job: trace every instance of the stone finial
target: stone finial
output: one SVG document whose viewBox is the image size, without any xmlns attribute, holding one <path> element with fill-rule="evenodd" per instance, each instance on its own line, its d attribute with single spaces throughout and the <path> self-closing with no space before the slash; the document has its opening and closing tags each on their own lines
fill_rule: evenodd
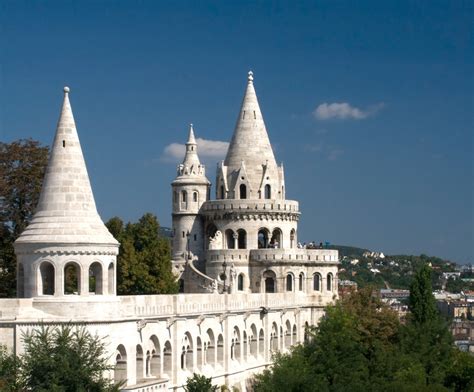
<svg viewBox="0 0 474 392">
<path fill-rule="evenodd" d="M 254 72 L 250 71 L 248 73 L 248 82 L 253 82 L 253 73 Z"/>
<path fill-rule="evenodd" d="M 70 92 L 70 88 L 67 86 L 66 85 L 63 89 L 64 93 L 67 94 Z"/>
</svg>

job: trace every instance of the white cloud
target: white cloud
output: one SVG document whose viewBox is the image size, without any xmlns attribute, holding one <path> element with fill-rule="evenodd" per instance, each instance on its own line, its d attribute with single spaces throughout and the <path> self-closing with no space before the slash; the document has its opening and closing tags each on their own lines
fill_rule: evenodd
<svg viewBox="0 0 474 392">
<path fill-rule="evenodd" d="M 197 138 L 196 140 L 198 147 L 198 153 L 199 157 L 203 159 L 211 158 L 216 160 L 216 161 L 224 159 L 226 153 L 229 145 L 229 143 L 227 142 L 215 140 L 209 140 L 201 138 Z M 171 143 L 165 147 L 161 159 L 166 162 L 175 163 L 180 161 L 184 158 L 185 152 L 185 145 L 177 143 Z"/>
<path fill-rule="evenodd" d="M 344 102 L 342 103 L 325 103 L 321 104 L 313 111 L 313 115 L 320 120 L 327 120 L 335 118 L 338 119 L 354 119 L 358 120 L 366 118 L 373 115 L 383 108 L 384 103 L 380 103 L 369 107 L 365 110 L 360 109 L 352 106 L 348 103 Z"/>
</svg>

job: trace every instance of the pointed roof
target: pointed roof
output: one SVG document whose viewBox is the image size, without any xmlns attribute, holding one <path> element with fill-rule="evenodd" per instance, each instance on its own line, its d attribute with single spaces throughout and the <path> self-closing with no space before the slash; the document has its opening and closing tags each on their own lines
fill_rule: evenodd
<svg viewBox="0 0 474 392">
<path fill-rule="evenodd" d="M 63 104 L 45 176 L 37 209 L 29 225 L 16 241 L 17 244 L 28 243 L 94 244 L 113 245 L 118 245 L 118 243 L 105 226 L 97 211 L 71 107 L 69 99 L 69 88 L 65 86 Z"/>
<path fill-rule="evenodd" d="M 183 165 L 190 167 L 194 165 L 199 166 L 200 164 L 199 158 L 197 152 L 197 143 L 194 135 L 193 124 L 190 124 L 189 135 L 188 140 L 186 144 L 186 149 L 185 156 L 183 161 Z"/>
<path fill-rule="evenodd" d="M 240 166 L 242 161 L 245 161 L 248 170 L 253 166 L 265 164 L 267 160 L 272 165 L 277 166 L 258 101 L 253 82 L 253 71 L 248 72 L 248 81 L 240 112 L 225 160 L 225 165 L 232 169 L 237 170 Z"/>
</svg>

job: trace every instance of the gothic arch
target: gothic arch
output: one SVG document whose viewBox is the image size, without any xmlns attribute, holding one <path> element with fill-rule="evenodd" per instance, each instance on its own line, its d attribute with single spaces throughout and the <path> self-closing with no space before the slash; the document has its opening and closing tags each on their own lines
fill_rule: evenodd
<svg viewBox="0 0 474 392">
<path fill-rule="evenodd" d="M 242 199 L 247 199 L 247 186 L 244 184 L 240 184 L 239 189 L 239 198 Z"/>
</svg>

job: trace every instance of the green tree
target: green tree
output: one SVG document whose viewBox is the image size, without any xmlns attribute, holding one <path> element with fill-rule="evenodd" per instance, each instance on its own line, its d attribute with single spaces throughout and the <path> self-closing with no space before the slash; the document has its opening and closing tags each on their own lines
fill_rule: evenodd
<svg viewBox="0 0 474 392">
<path fill-rule="evenodd" d="M 129 223 L 124 225 L 122 220 L 116 216 L 105 223 L 109 230 L 121 244 L 118 259 L 117 289 L 119 294 L 124 295 L 157 294 L 166 294 L 175 293 L 179 290 L 176 278 L 172 273 L 170 244 L 168 239 L 160 236 L 160 228 L 157 218 L 153 214 L 147 213 L 141 217 L 137 223 Z"/>
<path fill-rule="evenodd" d="M 447 321 L 442 318 L 437 310 L 435 300 L 432 293 L 431 276 L 431 268 L 425 264 L 420 267 L 414 277 L 410 289 L 409 305 L 410 313 L 407 324 L 403 327 L 401 345 L 403 352 L 423 367 L 425 375 L 425 384 L 428 386 L 443 384 L 450 368 L 452 360 L 456 350 L 453 346 L 452 336 L 449 330 Z"/>
<path fill-rule="evenodd" d="M 186 385 L 183 389 L 187 392 L 215 392 L 218 390 L 218 386 L 214 386 L 212 383 L 212 378 L 208 378 L 203 375 L 199 375 L 193 372 L 193 377 L 188 377 Z"/>
<path fill-rule="evenodd" d="M 21 381 L 20 368 L 20 360 L 13 354 L 8 352 L 5 346 L 0 346 L 0 391 L 9 392 L 16 392 L 22 389 Z"/>
<path fill-rule="evenodd" d="M 60 327 L 42 327 L 34 330 L 24 336 L 25 352 L 21 359 L 21 372 L 24 385 L 26 390 L 32 390 L 36 392 L 99 392 L 118 391 L 120 386 L 104 377 L 104 373 L 112 368 L 107 363 L 106 351 L 104 343 L 99 337 L 92 335 L 83 328 L 74 328 L 70 326 L 62 326 Z"/>
<path fill-rule="evenodd" d="M 16 260 L 13 248 L 13 242 L 26 227 L 33 214 L 38 202 L 45 170 L 47 164 L 49 149 L 38 142 L 30 139 L 25 140 L 21 139 L 10 143 L 0 143 L 0 297 L 11 297 L 16 295 Z"/>
<path fill-rule="evenodd" d="M 275 356 L 275 362 L 272 368 L 256 378 L 255 391 L 275 391 L 283 382 L 287 391 L 333 391 L 384 390 L 397 381 L 395 375 L 403 366 L 396 344 L 399 339 L 400 326 L 396 314 L 373 295 L 372 289 L 365 289 L 344 298 L 326 309 L 326 314 L 317 326 L 309 331 L 309 338 L 303 345 L 295 347 L 290 354 L 279 354 Z"/>
</svg>

